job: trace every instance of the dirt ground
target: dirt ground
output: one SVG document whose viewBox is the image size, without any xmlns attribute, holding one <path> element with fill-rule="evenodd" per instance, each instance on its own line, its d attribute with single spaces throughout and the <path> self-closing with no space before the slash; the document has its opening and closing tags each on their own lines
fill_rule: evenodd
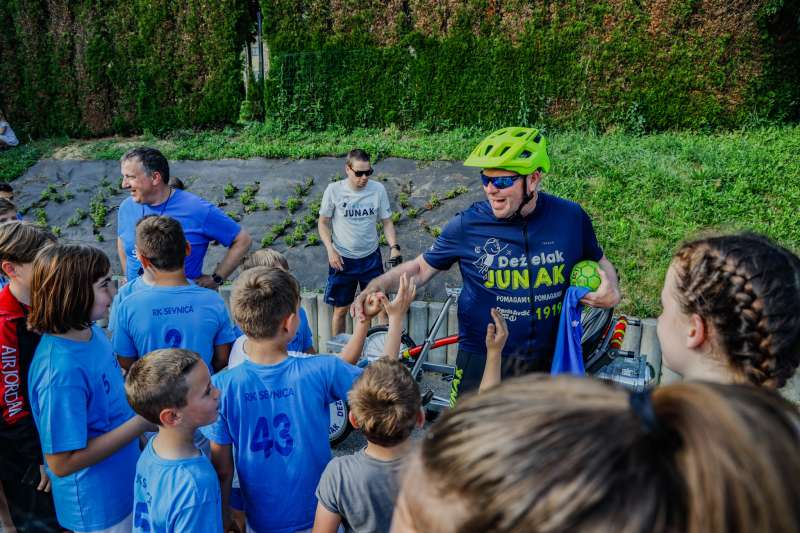
<svg viewBox="0 0 800 533">
<path fill-rule="evenodd" d="M 326 157 L 312 160 L 266 159 L 199 161 L 170 161 L 171 174 L 184 182 L 188 190 L 220 206 L 224 211 L 235 214 L 254 239 L 253 249 L 260 247 L 262 238 L 275 224 L 290 216 L 297 226 L 310 212 L 310 203 L 320 200 L 326 185 L 344 175 L 344 158 Z M 119 263 L 115 248 L 117 208 L 127 195 L 120 187 L 119 161 L 51 160 L 39 162 L 13 183 L 19 208 L 29 208 L 24 217 L 29 220 L 41 220 L 43 209 L 49 225 L 60 229 L 62 239 L 93 244 L 103 248 L 111 259 L 114 272 L 119 272 Z M 454 162 L 422 162 L 389 157 L 376 163 L 373 178 L 386 186 L 394 210 L 403 213 L 396 225 L 403 255 L 407 260 L 426 250 L 434 240 L 433 234 L 456 213 L 484 197 L 476 171 Z M 282 237 L 271 246 L 285 253 L 295 275 L 306 290 L 322 290 L 327 276 L 327 258 L 323 245 L 309 246 L 304 242 L 288 248 Z M 107 212 L 106 219 L 99 227 L 88 217 L 72 227 L 68 223 L 78 208 L 89 211 L 91 202 L 102 191 Z M 310 178 L 314 182 L 300 209 L 291 215 L 286 208 L 276 209 L 273 202 L 278 198 L 285 207 L 287 199 L 295 195 L 294 188 Z M 422 290 L 419 298 L 443 300 L 445 283 L 459 283 L 459 273 L 454 269 Z M 259 187 L 252 204 L 266 204 L 270 209 L 246 213 L 240 199 L 243 191 L 257 182 Z M 211 245 L 206 256 L 204 272 L 210 272 L 225 254 L 225 247 Z M 232 198 L 225 198 L 225 187 L 229 182 L 239 189 Z M 403 210 L 399 205 L 402 191 L 408 196 L 409 207 Z M 465 192 L 446 200 L 447 193 L 460 187 Z M 441 201 L 439 206 L 431 206 L 431 194 L 436 194 Z M 408 215 L 413 208 L 421 212 L 414 219 Z M 384 259 L 388 258 L 388 248 L 383 246 Z M 55 186 L 50 195 L 46 192 L 50 184 Z M 41 200 L 42 191 L 50 198 Z M 309 234 L 317 232 L 315 224 Z"/>
</svg>

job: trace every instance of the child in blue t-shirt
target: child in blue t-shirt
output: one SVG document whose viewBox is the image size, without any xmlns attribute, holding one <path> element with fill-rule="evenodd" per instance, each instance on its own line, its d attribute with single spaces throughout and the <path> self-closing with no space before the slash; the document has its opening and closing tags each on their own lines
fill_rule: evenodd
<svg viewBox="0 0 800 533">
<path fill-rule="evenodd" d="M 127 368 L 136 359 L 154 350 L 164 348 L 184 348 L 198 353 L 212 372 L 227 366 L 231 343 L 236 339 L 233 327 L 222 297 L 216 292 L 191 283 L 185 276 L 184 263 L 189 247 L 179 222 L 167 216 L 147 216 L 137 224 L 137 254 L 146 271 L 150 273 L 154 285 L 136 290 L 118 304 L 113 334 L 113 346 L 123 366 Z"/>
<path fill-rule="evenodd" d="M 137 464 L 134 490 L 133 531 L 137 533 L 166 532 L 222 533 L 222 509 L 219 482 L 215 471 L 209 460 L 194 444 L 193 436 L 199 427 L 214 422 L 218 417 L 219 390 L 212 386 L 208 368 L 194 352 L 181 349 L 162 349 L 150 353 L 133 364 L 127 376 L 125 387 L 128 400 L 135 411 L 149 421 L 159 426 L 158 434 L 148 442 Z"/>
<path fill-rule="evenodd" d="M 91 324 L 106 315 L 113 297 L 109 260 L 102 251 L 85 245 L 54 245 L 42 249 L 33 263 L 31 307 L 28 323 L 30 328 L 43 333 L 31 365 L 28 378 L 31 409 L 38 429 L 52 488 L 58 520 L 63 527 L 76 532 L 130 532 L 135 468 L 139 453 L 138 436 L 153 426 L 132 411 L 125 398 L 122 374 L 109 342 L 101 329 Z"/>
<path fill-rule="evenodd" d="M 299 321 L 299 286 L 293 276 L 282 269 L 255 267 L 243 272 L 234 284 L 230 302 L 234 317 L 247 336 L 244 345 L 248 358 L 238 366 L 215 375 L 212 381 L 221 391 L 220 416 L 215 423 L 201 430 L 211 441 L 212 458 L 221 482 L 226 528 L 230 523 L 229 498 L 235 458 L 248 526 L 254 532 L 292 532 L 312 528 L 316 504 L 315 490 L 323 470 L 331 458 L 328 436 L 330 402 L 345 398 L 354 380 L 362 370 L 335 356 L 289 357 L 287 345 L 295 336 Z"/>
</svg>

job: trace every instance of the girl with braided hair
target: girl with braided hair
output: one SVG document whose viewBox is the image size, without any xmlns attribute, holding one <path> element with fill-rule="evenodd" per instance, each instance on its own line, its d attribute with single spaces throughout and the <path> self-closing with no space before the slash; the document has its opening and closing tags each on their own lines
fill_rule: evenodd
<svg viewBox="0 0 800 533">
<path fill-rule="evenodd" d="M 699 239 L 683 244 L 675 255 L 667 273 L 661 296 L 663 311 L 658 320 L 658 333 L 664 363 L 686 379 L 749 384 L 774 389 L 781 388 L 794 373 L 800 360 L 800 258 L 763 236 L 752 234 L 738 234 Z"/>
<path fill-rule="evenodd" d="M 392 533 L 564 532 L 701 533 L 800 532 L 800 456 L 796 452 L 800 443 L 800 416 L 794 407 L 778 395 L 756 387 L 693 382 L 668 385 L 643 393 L 631 393 L 596 380 L 567 376 L 530 375 L 507 381 L 483 394 L 467 397 L 433 425 L 409 460 L 392 523 Z"/>
</svg>

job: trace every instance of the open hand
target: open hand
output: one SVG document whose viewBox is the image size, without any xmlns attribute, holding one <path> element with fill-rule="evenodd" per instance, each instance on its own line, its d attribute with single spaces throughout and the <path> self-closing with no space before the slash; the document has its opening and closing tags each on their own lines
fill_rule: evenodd
<svg viewBox="0 0 800 533">
<path fill-rule="evenodd" d="M 388 298 L 384 298 L 382 306 L 391 320 L 392 317 L 403 317 L 407 312 L 415 297 L 416 291 L 416 285 L 415 280 L 411 279 L 404 272 L 400 278 L 397 294 L 393 300 L 389 303 Z"/>
<path fill-rule="evenodd" d="M 332 246 L 331 248 L 327 250 L 328 260 L 330 267 L 338 271 L 342 271 L 344 267 L 342 257 Z"/>
<path fill-rule="evenodd" d="M 383 302 L 387 300 L 387 298 L 383 292 L 375 292 L 367 295 L 364 301 L 364 317 L 362 321 L 370 320 L 377 315 L 383 310 Z"/>
</svg>

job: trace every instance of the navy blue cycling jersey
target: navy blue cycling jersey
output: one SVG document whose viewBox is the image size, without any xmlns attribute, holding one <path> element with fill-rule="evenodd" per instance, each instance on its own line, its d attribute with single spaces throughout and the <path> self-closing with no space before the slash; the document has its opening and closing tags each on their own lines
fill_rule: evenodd
<svg viewBox="0 0 800 533">
<path fill-rule="evenodd" d="M 589 217 L 578 204 L 540 191 L 535 210 L 525 218 L 496 219 L 487 200 L 478 202 L 451 219 L 435 242 L 423 256 L 428 264 L 438 270 L 447 270 L 458 261 L 463 281 L 463 287 L 458 303 L 460 349 L 473 353 L 485 353 L 485 338 L 491 307 L 498 307 L 507 320 L 510 333 L 502 356 L 530 360 L 543 357 L 551 358 L 554 349 L 563 297 L 569 282 L 569 276 L 574 264 L 585 259 L 598 261 L 603 255 Z"/>
</svg>

